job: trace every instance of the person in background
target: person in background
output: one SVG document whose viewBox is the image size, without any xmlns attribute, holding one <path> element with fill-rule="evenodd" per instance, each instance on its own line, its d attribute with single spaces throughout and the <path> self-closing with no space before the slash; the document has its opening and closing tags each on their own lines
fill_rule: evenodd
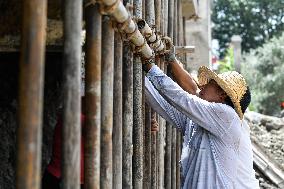
<svg viewBox="0 0 284 189">
<path fill-rule="evenodd" d="M 163 73 L 155 63 L 153 59 L 143 61 L 143 68 L 147 74 L 145 78 L 145 90 L 146 102 L 159 114 L 174 126 L 181 130 L 183 137 L 181 160 L 182 189 L 191 189 L 258 189 L 259 185 L 253 167 L 253 154 L 250 136 L 250 128 L 243 118 L 245 112 L 251 100 L 250 91 L 243 76 L 235 71 L 223 73 L 218 75 L 206 67 L 202 66 L 198 72 L 198 85 L 187 71 L 183 69 L 179 62 L 175 57 L 174 52 L 168 55 L 168 63 L 172 71 L 172 75 L 176 82 Z"/>
<path fill-rule="evenodd" d="M 42 189 L 60 189 L 61 187 L 61 181 L 62 175 L 61 171 L 62 159 L 62 116 L 61 113 L 58 117 L 56 125 L 54 130 L 52 154 L 50 162 L 47 167 L 43 175 L 42 180 Z M 84 137 L 82 134 L 81 139 L 81 152 L 80 156 L 81 160 L 81 172 L 80 178 L 81 188 L 83 189 L 84 179 L 84 147 L 83 145 Z M 82 97 L 82 106 L 81 121 L 81 125 L 83 129 L 85 122 L 85 110 L 84 105 L 85 97 Z"/>
</svg>

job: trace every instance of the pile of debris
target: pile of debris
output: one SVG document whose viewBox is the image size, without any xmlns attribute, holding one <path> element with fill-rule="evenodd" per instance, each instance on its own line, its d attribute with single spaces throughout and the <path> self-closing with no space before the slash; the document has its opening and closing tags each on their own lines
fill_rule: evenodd
<svg viewBox="0 0 284 189">
<path fill-rule="evenodd" d="M 251 131 L 251 137 L 253 145 L 254 155 L 254 162 L 256 169 L 256 175 L 260 182 L 260 188 L 272 188 L 270 189 L 278 188 L 284 188 L 284 118 L 273 117 L 261 114 L 254 112 L 247 112 L 245 118 L 250 125 Z"/>
</svg>

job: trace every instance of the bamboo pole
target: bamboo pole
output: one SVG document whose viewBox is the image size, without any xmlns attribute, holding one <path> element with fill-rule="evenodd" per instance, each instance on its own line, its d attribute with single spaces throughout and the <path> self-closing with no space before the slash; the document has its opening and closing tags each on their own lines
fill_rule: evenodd
<svg viewBox="0 0 284 189">
<path fill-rule="evenodd" d="M 165 46 L 162 41 L 160 36 L 155 33 L 149 26 L 144 19 L 139 19 L 137 23 L 138 27 L 138 28 L 142 34 L 146 39 L 150 46 L 155 52 L 159 53 L 163 53 L 164 49 L 165 51 Z M 155 26 L 157 26 L 156 28 L 159 26 L 157 25 Z"/>
<path fill-rule="evenodd" d="M 179 161 L 181 157 L 181 131 L 176 129 L 176 187 L 177 189 L 181 188 L 180 170 L 180 165 Z M 180 46 L 182 45 L 182 34 L 181 19 L 182 9 L 181 5 L 181 1 L 180 0 L 176 0 L 177 2 L 177 6 L 176 10 L 177 14 L 176 21 L 177 25 L 176 29 L 177 37 L 177 45 Z"/>
<path fill-rule="evenodd" d="M 99 189 L 100 179 L 100 148 L 101 108 L 101 16 L 98 10 L 98 5 L 93 6 L 86 7 L 86 74 L 86 85 L 85 89 L 86 99 L 85 105 L 86 109 L 86 124 L 84 130 L 84 154 L 84 179 L 85 177 L 84 186 L 87 189 L 91 188 L 94 189 Z"/>
<path fill-rule="evenodd" d="M 172 180 L 172 166 L 171 168 L 172 160 L 172 155 L 171 151 L 172 145 L 172 127 L 168 122 L 166 125 L 166 139 L 165 158 L 165 162 L 167 162 L 165 165 L 165 187 L 166 189 L 170 189 L 172 186 L 172 182 L 175 182 L 173 181 Z M 173 38 L 173 34 L 174 22 L 173 24 L 174 16 L 174 0 L 168 0 L 168 13 L 167 20 L 168 24 L 167 26 L 168 32 L 168 36 L 171 38 Z"/>
<path fill-rule="evenodd" d="M 45 0 L 37 1 L 30 0 L 30 1 L 23 1 L 23 19 L 22 36 L 19 83 L 19 125 L 17 133 L 18 137 L 17 150 L 17 161 L 16 184 L 16 189 L 36 189 L 40 188 L 41 160 L 42 127 L 43 92 L 44 74 L 45 35 L 47 2 Z"/>
<path fill-rule="evenodd" d="M 164 142 L 163 131 L 165 126 L 161 116 L 158 116 L 157 118 L 159 125 L 159 130 L 156 134 L 157 139 L 156 142 L 156 159 L 157 165 L 156 172 L 157 178 L 156 180 L 157 184 L 156 188 L 163 188 L 164 174 L 164 149 L 163 151 L 164 146 Z M 164 21 L 164 14 L 162 8 L 164 4 L 161 0 L 155 0 L 155 18 L 156 24 L 155 24 L 157 32 L 161 32 L 162 36 L 164 33 L 164 29 L 163 25 Z M 156 56 L 156 60 L 159 65 L 159 66 L 163 71 L 164 64 L 163 59 L 158 56 Z M 154 145 L 153 143 L 152 146 Z"/>
<path fill-rule="evenodd" d="M 185 17 L 182 17 L 182 26 L 183 34 L 182 38 L 183 42 L 183 44 L 185 47 L 187 43 L 186 42 L 186 21 Z M 187 62 L 187 54 L 184 54 L 184 61 Z M 186 62 L 186 66 L 187 68 L 187 64 Z"/>
<path fill-rule="evenodd" d="M 121 165 L 122 159 L 122 64 L 123 66 L 122 59 L 122 53 L 123 43 L 121 39 L 121 36 L 117 33 L 115 33 L 114 42 L 114 61 L 115 59 L 114 66 L 114 99 L 113 106 L 114 110 L 113 131 L 113 179 L 113 185 L 117 189 L 122 189 L 122 163 Z"/>
<path fill-rule="evenodd" d="M 111 7 L 109 12 L 106 12 L 106 14 L 111 15 L 120 25 L 118 28 L 120 32 L 127 34 L 128 38 L 135 46 L 140 48 L 141 55 L 146 58 L 150 58 L 154 55 L 152 50 L 147 43 L 144 43 L 144 38 L 138 29 L 137 31 L 135 22 L 131 19 L 131 16 L 126 9 L 122 2 L 119 1 L 116 5 L 116 0 L 102 0 L 102 5 L 107 6 L 106 8 Z M 124 1 L 127 2 L 129 1 Z"/>
<path fill-rule="evenodd" d="M 123 189 L 131 189 L 132 187 L 132 170 L 133 140 L 133 86 L 133 54 L 130 47 L 129 43 L 124 43 L 123 52 L 123 158 L 122 165 L 123 175 L 122 179 Z M 128 0 L 124 2 L 129 4 L 132 5 L 132 0 Z"/>
<path fill-rule="evenodd" d="M 133 67 L 133 84 L 134 82 L 133 91 L 133 146 L 134 147 L 133 154 L 133 188 L 138 189 L 142 189 L 143 187 L 143 114 L 142 109 L 143 107 L 142 103 L 143 87 L 143 78 L 142 66 L 141 62 L 140 57 L 136 56 L 134 56 Z M 134 0 L 133 6 L 134 8 L 134 16 L 137 18 L 142 18 L 142 0 Z"/>
<path fill-rule="evenodd" d="M 171 163 L 171 167 L 172 171 L 171 178 L 172 182 L 171 185 L 172 187 L 170 188 L 175 189 L 176 187 L 177 182 L 176 175 L 176 164 L 177 158 L 176 160 L 177 140 L 177 131 L 175 127 L 173 128 L 172 129 L 172 146 Z M 174 0 L 173 21 L 173 42 L 175 46 L 178 44 L 177 26 L 177 0 Z"/>
<path fill-rule="evenodd" d="M 145 126 L 144 149 L 144 168 L 143 183 L 143 187 L 144 189 L 148 189 L 151 188 L 151 109 L 149 105 L 147 104 L 145 104 Z"/>
<path fill-rule="evenodd" d="M 101 159 L 100 163 L 101 165 L 100 174 L 101 178 L 100 183 L 100 187 L 103 189 L 112 189 L 112 140 L 113 118 L 113 89 L 114 53 L 114 32 L 111 26 L 109 17 L 103 15 L 102 20 L 102 70 L 102 92 L 101 123 Z"/>
<path fill-rule="evenodd" d="M 151 121 L 150 119 L 150 124 L 149 122 L 150 127 L 144 129 L 146 130 L 145 134 L 148 139 L 145 138 L 146 142 L 145 140 L 147 146 L 144 148 L 148 149 L 146 156 L 150 158 L 150 161 L 145 165 L 149 168 L 150 172 L 149 171 L 150 175 L 149 176 L 150 178 L 151 188 L 155 188 L 157 183 L 156 182 L 157 178 L 156 180 L 156 134 L 154 131 L 152 134 L 151 129 Z M 154 1 L 152 0 L 145 0 L 145 19 L 147 23 L 151 26 L 155 25 L 155 18 Z M 156 119 L 156 115 L 149 107 L 149 112 L 152 112 L 152 114 L 150 113 L 152 119 Z"/>
<path fill-rule="evenodd" d="M 62 185 L 64 189 L 80 189 L 80 163 L 81 129 L 80 117 L 81 113 L 81 95 L 80 88 L 81 76 L 80 72 L 81 62 L 81 41 L 82 19 L 82 1 L 66 1 L 64 5 L 64 51 L 63 60 L 65 71 L 64 69 L 63 88 L 64 95 L 63 98 L 63 108 L 64 106 L 63 115 L 63 139 L 62 143 L 63 147 L 62 176 L 63 185 Z"/>
</svg>

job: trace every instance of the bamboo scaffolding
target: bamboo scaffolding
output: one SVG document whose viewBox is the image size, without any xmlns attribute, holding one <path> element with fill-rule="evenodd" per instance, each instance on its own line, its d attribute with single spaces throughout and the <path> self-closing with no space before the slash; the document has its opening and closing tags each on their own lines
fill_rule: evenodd
<svg viewBox="0 0 284 189">
<path fill-rule="evenodd" d="M 176 187 L 177 189 L 181 188 L 181 182 L 180 167 L 180 163 L 179 161 L 181 157 L 181 153 L 182 139 L 180 130 L 175 129 L 177 130 L 176 139 Z M 176 10 L 177 14 L 176 20 L 177 24 L 176 30 L 177 36 L 177 45 L 181 46 L 182 45 L 182 37 L 183 37 L 182 33 L 183 29 L 182 31 L 181 21 L 182 21 L 181 17 L 182 11 L 181 2 L 180 0 L 176 0 L 177 2 L 177 6 Z"/>
<path fill-rule="evenodd" d="M 80 72 L 81 64 L 81 48 L 82 14 L 82 1 L 78 0 L 79 1 L 66 1 L 64 5 L 64 41 L 63 60 L 64 66 L 63 91 L 64 92 L 63 99 L 63 140 L 62 144 L 63 149 L 62 153 L 63 157 L 62 162 L 62 177 L 63 185 L 62 185 L 64 189 L 80 189 L 80 161 L 81 127 L 80 117 L 81 113 L 81 93 L 80 88 L 81 76 Z"/>
<path fill-rule="evenodd" d="M 101 178 L 100 183 L 100 187 L 103 189 L 112 189 L 112 140 L 113 118 L 113 89 L 114 55 L 114 31 L 110 24 L 110 20 L 107 16 L 103 16 L 102 21 L 102 31 L 103 35 L 102 36 L 102 80 L 101 84 L 102 90 L 102 98 L 101 103 L 102 101 L 101 114 L 101 158 L 100 164 L 101 166 L 100 173 Z"/>
<path fill-rule="evenodd" d="M 122 185 L 123 189 L 131 189 L 133 185 L 132 184 L 132 166 L 133 144 L 133 53 L 129 43 L 124 43 L 123 52 L 123 149 L 122 170 L 123 170 Z M 125 2 L 132 6 L 132 2 L 129 0 L 125 1 Z"/>
<path fill-rule="evenodd" d="M 120 32 L 124 33 L 127 39 L 137 47 L 142 56 L 146 58 L 150 58 L 154 55 L 152 50 L 146 42 L 145 44 L 145 40 L 143 36 L 137 28 L 136 24 L 135 23 L 131 18 L 131 16 L 127 11 L 125 7 L 122 2 L 114 0 L 102 0 L 103 9 L 105 9 L 105 13 L 112 16 L 120 26 L 118 28 Z"/>
<path fill-rule="evenodd" d="M 101 110 L 101 16 L 98 11 L 98 5 L 90 6 L 85 9 L 86 13 L 86 85 L 85 89 L 86 99 L 85 105 L 86 109 L 86 124 L 84 130 L 84 137 L 85 135 L 84 142 L 84 177 L 85 179 L 84 184 L 85 188 L 99 188 L 100 180 L 100 146 Z"/>
<path fill-rule="evenodd" d="M 146 22 L 145 20 L 141 19 L 140 18 L 137 22 L 138 28 L 142 34 L 146 39 L 151 48 L 157 53 L 163 53 L 166 47 L 163 43 L 160 36 L 155 33 L 149 26 Z M 158 24 L 155 25 L 158 27 Z"/>
<path fill-rule="evenodd" d="M 42 117 L 43 101 L 44 79 L 44 65 L 45 43 L 45 35 L 47 2 L 45 0 L 41 1 L 35 1 L 32 0 L 23 2 L 23 17 L 22 40 L 21 49 L 19 85 L 19 126 L 17 132 L 17 159 L 16 182 L 16 189 L 36 189 L 40 188 L 41 168 L 41 155 L 42 133 Z"/>
<path fill-rule="evenodd" d="M 115 59 L 114 66 L 114 99 L 115 99 L 113 103 L 114 112 L 113 123 L 113 138 L 112 136 L 113 142 L 113 185 L 117 189 L 122 189 L 122 163 L 121 165 L 122 159 L 122 124 L 123 126 L 122 117 L 122 65 L 123 67 L 122 57 L 123 41 L 122 43 L 121 36 L 117 33 L 115 33 L 114 44 L 114 61 Z"/>
<path fill-rule="evenodd" d="M 143 79 L 142 64 L 138 55 L 134 56 L 133 67 L 133 85 L 134 83 L 133 90 L 133 188 L 138 189 L 142 189 L 143 187 L 143 110 L 142 112 L 143 104 L 143 95 Z M 134 0 L 133 4 L 134 10 L 133 10 L 135 18 L 142 18 L 142 0 Z"/>
<path fill-rule="evenodd" d="M 151 188 L 151 109 L 149 105 L 147 104 L 145 104 L 145 127 L 144 136 L 145 134 L 144 141 L 144 163 L 143 188 L 146 189 Z"/>
</svg>

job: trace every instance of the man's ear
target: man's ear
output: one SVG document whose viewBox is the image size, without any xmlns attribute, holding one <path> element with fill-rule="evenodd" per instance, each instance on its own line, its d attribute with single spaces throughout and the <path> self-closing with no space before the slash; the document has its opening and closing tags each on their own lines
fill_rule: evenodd
<svg viewBox="0 0 284 189">
<path fill-rule="evenodd" d="M 219 97 L 222 103 L 223 102 L 224 102 L 227 96 L 227 94 L 223 91 L 224 92 L 220 93 Z"/>
</svg>

